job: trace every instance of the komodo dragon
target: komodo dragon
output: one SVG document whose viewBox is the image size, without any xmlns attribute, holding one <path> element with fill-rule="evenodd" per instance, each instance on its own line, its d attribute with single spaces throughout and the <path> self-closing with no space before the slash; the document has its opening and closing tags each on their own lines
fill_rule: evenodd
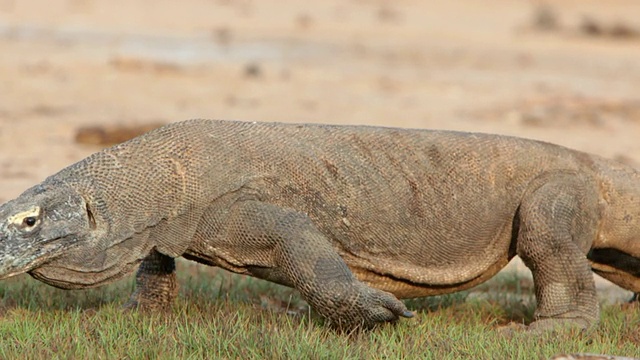
<svg viewBox="0 0 640 360">
<path fill-rule="evenodd" d="M 413 315 L 398 298 L 420 297 L 464 290 L 490 279 L 517 254 L 533 272 L 537 307 L 531 327 L 538 329 L 568 325 L 586 328 L 598 323 L 599 311 L 592 270 L 626 289 L 640 292 L 640 174 L 626 165 L 548 143 L 496 135 L 377 127 L 192 120 L 174 123 L 95 154 L 58 172 L 0 207 L 0 279 L 27 272 L 36 279 L 59 288 L 76 289 L 103 285 L 122 277 L 138 267 L 136 289 L 128 305 L 144 309 L 167 308 L 178 294 L 174 259 L 178 257 L 294 287 L 319 314 L 342 326 L 371 325 Z"/>
</svg>

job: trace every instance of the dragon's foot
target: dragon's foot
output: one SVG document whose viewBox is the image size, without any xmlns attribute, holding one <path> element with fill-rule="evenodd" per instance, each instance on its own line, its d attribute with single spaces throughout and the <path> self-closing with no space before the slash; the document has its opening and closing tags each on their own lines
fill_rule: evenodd
<svg viewBox="0 0 640 360">
<path fill-rule="evenodd" d="M 168 276 L 162 279 L 154 278 L 153 287 L 141 287 L 139 283 L 138 286 L 127 302 L 122 306 L 126 310 L 137 310 L 146 312 L 163 311 L 168 311 L 178 294 L 178 285 L 175 280 L 175 276 L 171 277 Z"/>
<path fill-rule="evenodd" d="M 151 288 L 137 288 L 126 303 L 122 306 L 126 310 L 153 311 L 167 311 L 171 306 L 178 293 L 178 287 L 176 281 L 166 281 L 164 286 L 158 286 Z"/>
<path fill-rule="evenodd" d="M 131 310 L 136 309 L 142 311 L 165 311 L 169 309 L 177 296 L 178 292 L 178 285 L 175 273 L 167 273 L 160 274 L 148 272 L 145 273 L 139 272 L 136 278 L 136 289 L 131 296 L 128 302 L 123 305 L 124 309 Z"/>
<path fill-rule="evenodd" d="M 125 309 L 135 309 L 145 311 L 168 310 L 176 297 L 178 293 L 178 284 L 175 271 L 175 260 L 156 251 L 152 251 L 143 261 L 136 275 L 136 288 L 129 300 L 124 306 Z"/>
<path fill-rule="evenodd" d="M 582 318 L 547 318 L 534 321 L 527 327 L 527 331 L 533 333 L 543 333 L 555 331 L 586 331 L 592 328 L 594 324 L 592 322 Z"/>
<path fill-rule="evenodd" d="M 580 318 L 545 318 L 532 322 L 529 326 L 517 323 L 511 323 L 507 325 L 499 327 L 497 330 L 504 335 L 510 336 L 517 332 L 521 332 L 533 335 L 543 335 L 558 332 L 573 331 L 586 332 L 590 329 L 592 329 L 594 324 L 588 320 Z"/>
<path fill-rule="evenodd" d="M 359 327 L 370 328 L 380 323 L 395 321 L 400 317 L 405 317 L 409 318 L 415 315 L 408 310 L 404 304 L 391 294 L 383 291 L 371 288 L 360 282 L 356 282 L 345 286 L 336 286 L 329 290 L 329 300 L 316 308 L 320 314 L 327 318 L 335 325 L 340 328 L 354 328 Z"/>
</svg>

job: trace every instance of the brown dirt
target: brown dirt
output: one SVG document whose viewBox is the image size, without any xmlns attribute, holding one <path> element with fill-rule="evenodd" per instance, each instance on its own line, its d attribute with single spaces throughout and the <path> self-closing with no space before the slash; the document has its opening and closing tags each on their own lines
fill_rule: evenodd
<svg viewBox="0 0 640 360">
<path fill-rule="evenodd" d="M 640 76 L 639 1 L 631 0 L 594 1 L 556 0 L 541 13 L 539 2 L 496 0 L 433 1 L 333 0 L 324 1 L 190 0 L 179 2 L 151 0 L 52 0 L 45 3 L 34 0 L 0 0 L 0 201 L 7 200 L 57 170 L 90 154 L 97 147 L 75 144 L 76 129 L 85 126 L 166 122 L 198 117 L 270 121 L 364 124 L 490 132 L 540 139 L 636 164 L 640 163 Z"/>
<path fill-rule="evenodd" d="M 128 140 L 165 125 L 165 123 L 161 123 L 151 122 L 153 123 L 137 124 L 114 124 L 104 125 L 82 126 L 77 129 L 75 135 L 75 142 L 82 145 L 111 146 Z"/>
</svg>

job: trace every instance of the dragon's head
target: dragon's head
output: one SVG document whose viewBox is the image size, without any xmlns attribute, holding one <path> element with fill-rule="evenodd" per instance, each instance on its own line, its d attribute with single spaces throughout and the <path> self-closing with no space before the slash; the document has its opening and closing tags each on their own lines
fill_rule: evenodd
<svg viewBox="0 0 640 360">
<path fill-rule="evenodd" d="M 95 219 L 87 204 L 81 195 L 70 186 L 61 182 L 46 182 L 27 190 L 17 198 L 0 206 L 0 279 L 30 271 L 57 258 L 65 252 L 71 250 L 83 241 L 95 227 Z"/>
</svg>

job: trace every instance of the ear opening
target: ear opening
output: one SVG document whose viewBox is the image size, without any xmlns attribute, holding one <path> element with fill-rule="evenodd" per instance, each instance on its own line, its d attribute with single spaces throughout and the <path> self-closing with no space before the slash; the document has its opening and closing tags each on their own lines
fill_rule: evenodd
<svg viewBox="0 0 640 360">
<path fill-rule="evenodd" d="M 86 203 L 85 207 L 86 209 L 87 217 L 89 221 L 90 227 L 93 231 L 94 230 L 97 228 L 95 217 L 88 203 Z"/>
</svg>

